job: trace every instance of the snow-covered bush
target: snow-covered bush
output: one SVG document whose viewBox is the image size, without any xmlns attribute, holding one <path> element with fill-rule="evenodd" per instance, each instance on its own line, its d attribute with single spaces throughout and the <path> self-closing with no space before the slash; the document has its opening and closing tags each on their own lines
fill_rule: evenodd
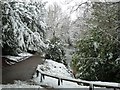
<svg viewBox="0 0 120 90">
<path fill-rule="evenodd" d="M 46 51 L 46 54 L 50 56 L 50 60 L 51 59 L 58 62 L 65 63 L 65 52 L 62 44 L 60 40 L 60 39 L 55 36 L 49 41 L 48 42 L 48 47 Z"/>
<path fill-rule="evenodd" d="M 2 18 L 2 38 L 3 54 L 16 54 L 20 52 L 29 50 L 36 51 L 43 49 L 45 46 L 44 42 L 45 32 L 46 25 L 44 21 L 45 17 L 45 13 L 44 4 L 43 4 L 40 2 L 28 3 L 24 2 L 20 2 L 12 1 L 14 2 L 3 1 L 2 3 L 1 1 Z"/>
</svg>

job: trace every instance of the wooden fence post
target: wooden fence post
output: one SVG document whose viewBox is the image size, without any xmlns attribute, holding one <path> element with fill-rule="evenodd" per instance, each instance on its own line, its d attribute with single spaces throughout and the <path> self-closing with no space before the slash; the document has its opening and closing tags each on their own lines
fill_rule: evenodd
<svg viewBox="0 0 120 90">
<path fill-rule="evenodd" d="M 37 78 L 39 76 L 39 72 L 40 71 L 36 70 Z"/>
<path fill-rule="evenodd" d="M 63 84 L 63 80 L 61 78 L 61 84 Z"/>
<path fill-rule="evenodd" d="M 94 88 L 93 84 L 90 84 L 89 86 L 89 90 L 94 90 Z"/>
<path fill-rule="evenodd" d="M 61 81 L 59 77 L 58 79 L 58 87 L 60 85 L 60 81 Z"/>
<path fill-rule="evenodd" d="M 43 74 L 41 72 L 40 82 L 42 82 Z"/>
<path fill-rule="evenodd" d="M 45 79 L 45 75 L 43 73 L 43 79 Z"/>
</svg>

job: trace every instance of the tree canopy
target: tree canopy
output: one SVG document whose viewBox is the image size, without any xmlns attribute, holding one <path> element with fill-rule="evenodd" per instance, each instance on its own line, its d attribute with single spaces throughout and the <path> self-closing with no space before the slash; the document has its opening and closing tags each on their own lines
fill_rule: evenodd
<svg viewBox="0 0 120 90">
<path fill-rule="evenodd" d="M 76 47 L 77 48 L 75 53 L 73 57 L 72 64 L 73 70 L 75 73 L 77 78 L 80 78 L 88 80 L 96 80 L 107 81 L 111 81 L 120 82 L 120 46 L 120 33 L 117 33 L 120 31 L 119 24 L 119 3 L 105 2 L 107 3 L 98 2 L 96 3 L 92 3 L 92 7 L 91 18 L 87 19 L 86 22 L 88 27 L 87 32 L 89 32 L 89 34 L 85 35 L 84 38 L 81 39 L 77 42 Z"/>
<path fill-rule="evenodd" d="M 20 2 L 12 1 L 13 2 L 7 1 L 3 1 L 2 3 L 1 1 L 2 18 L 2 50 L 3 54 L 10 54 L 17 55 L 17 53 L 29 50 L 36 51 L 40 51 L 45 47 L 44 40 L 46 29 L 46 25 L 44 21 L 45 17 L 45 12 L 44 4 L 40 2 L 28 3 L 24 2 Z"/>
</svg>

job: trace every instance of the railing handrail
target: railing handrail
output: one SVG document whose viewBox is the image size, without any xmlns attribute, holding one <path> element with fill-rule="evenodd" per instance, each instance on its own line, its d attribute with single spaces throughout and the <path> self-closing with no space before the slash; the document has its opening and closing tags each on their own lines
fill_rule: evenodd
<svg viewBox="0 0 120 90">
<path fill-rule="evenodd" d="M 79 79 L 75 79 L 69 78 L 60 77 L 46 73 L 40 70 L 38 70 L 41 74 L 41 83 L 42 81 L 42 77 L 44 80 L 45 77 L 43 76 L 46 76 L 58 79 L 58 83 L 60 83 L 60 80 L 64 81 L 62 80 L 73 82 L 79 83 L 88 84 L 90 87 L 91 88 L 95 87 L 93 86 L 101 87 L 105 87 L 109 88 L 120 89 L 120 84 L 118 83 L 117 82 L 118 86 L 113 85 L 109 84 L 110 85 L 106 84 L 108 85 L 104 84 L 104 81 L 102 85 L 102 81 L 101 84 L 99 84 L 95 82 L 83 80 Z M 91 90 L 93 89 L 89 89 Z M 93 87 L 91 87 L 91 86 L 92 86 Z"/>
</svg>

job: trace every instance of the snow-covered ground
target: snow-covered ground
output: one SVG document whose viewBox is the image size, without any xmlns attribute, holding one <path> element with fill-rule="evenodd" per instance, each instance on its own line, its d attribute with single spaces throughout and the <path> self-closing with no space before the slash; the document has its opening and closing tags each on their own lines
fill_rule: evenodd
<svg viewBox="0 0 120 90">
<path fill-rule="evenodd" d="M 74 78 L 67 68 L 62 64 L 60 63 L 54 62 L 56 61 L 49 60 L 47 59 L 44 64 L 40 65 L 38 65 L 37 70 L 41 71 L 50 75 L 56 76 L 61 78 L 74 79 Z M 36 76 L 36 72 L 33 77 L 33 80 L 36 84 L 48 86 L 55 88 L 89 88 L 89 86 L 83 86 L 79 85 L 76 83 L 67 81 L 63 81 L 63 83 L 58 86 L 58 79 L 53 78 L 46 76 L 45 75 L 45 80 L 44 78 L 42 82 L 40 82 L 41 73 L 40 75 L 40 72 L 38 77 Z M 105 82 L 97 81 L 98 82 L 94 81 L 91 81 L 91 83 L 95 84 L 113 86 L 119 86 L 120 84 L 116 83 Z M 94 87 L 97 88 L 99 87 Z M 107 89 L 110 90 L 112 89 Z"/>
<path fill-rule="evenodd" d="M 73 76 L 72 75 L 64 65 L 60 63 L 58 63 L 54 61 L 50 60 L 46 60 L 44 64 L 42 65 L 38 65 L 37 70 L 40 70 L 48 74 L 56 76 L 65 78 L 69 78 L 73 79 Z M 40 78 L 41 76 L 39 73 L 39 77 L 36 77 L 36 73 L 33 77 L 34 77 L 33 80 L 34 82 L 38 84 L 43 85 L 49 86 L 55 88 L 82 88 L 87 86 L 81 86 L 76 83 L 66 81 L 62 81 L 64 82 L 59 86 L 58 85 L 58 79 L 56 79 L 49 77 L 45 76 L 45 80 L 44 78 L 43 82 L 40 82 Z"/>
<path fill-rule="evenodd" d="M 37 85 L 29 85 L 27 82 L 23 81 L 25 82 L 21 81 L 15 81 L 15 83 L 13 84 L 1 85 L 0 86 L 0 90 L 3 88 L 43 88 L 41 86 Z"/>
<path fill-rule="evenodd" d="M 17 62 L 23 61 L 24 60 L 30 57 L 31 55 L 32 57 L 32 54 L 24 52 L 25 53 L 21 53 L 17 55 L 19 56 L 3 56 L 9 59 L 9 62 L 7 59 L 6 63 L 10 65 L 15 64 Z"/>
<path fill-rule="evenodd" d="M 32 82 L 20 81 L 15 81 L 15 83 L 14 84 L 0 85 L 0 89 L 5 88 L 43 88 L 39 85 L 46 86 L 53 88 L 60 88 L 60 89 L 61 90 L 61 88 L 78 88 L 78 89 L 81 88 L 83 90 L 89 90 L 89 86 L 85 86 L 79 85 L 76 83 L 67 81 L 63 81 L 58 87 L 58 79 L 53 78 L 46 76 L 45 77 L 41 83 L 40 80 L 41 76 L 40 72 L 38 78 L 36 72 L 33 76 L 33 79 L 29 81 L 31 81 Z M 46 73 L 50 75 L 56 76 L 62 78 L 70 79 L 75 80 L 81 80 L 79 79 L 75 79 L 72 74 L 62 63 L 58 63 L 52 60 L 48 59 L 42 64 L 37 66 L 36 70 L 38 70 L 42 72 Z M 116 83 L 108 82 L 95 81 L 91 81 L 91 83 L 95 84 L 113 86 L 120 86 L 120 84 Z M 114 89 L 95 87 L 95 90 L 101 89 L 104 90 L 112 90 Z M 89 81 L 84 81 L 87 82 Z"/>
</svg>

